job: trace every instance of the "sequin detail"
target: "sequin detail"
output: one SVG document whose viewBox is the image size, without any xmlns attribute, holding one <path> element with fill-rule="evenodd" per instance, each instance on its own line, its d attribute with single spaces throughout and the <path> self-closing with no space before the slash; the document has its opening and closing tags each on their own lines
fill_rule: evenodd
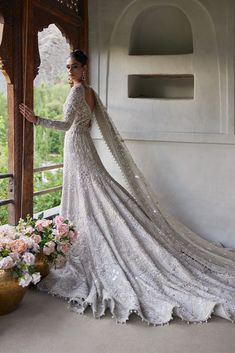
<svg viewBox="0 0 235 353">
<path fill-rule="evenodd" d="M 102 317 L 108 307 L 117 323 L 125 323 L 131 314 L 135 314 L 148 324 L 158 325 L 167 324 L 175 315 L 189 322 L 204 322 L 214 313 L 234 322 L 235 316 L 235 266 L 232 258 L 226 262 L 221 255 L 221 262 L 214 260 L 212 251 L 205 248 L 202 250 L 177 232 L 162 214 L 156 204 L 147 212 L 144 206 L 111 177 L 104 167 L 95 148 L 88 126 L 94 117 L 85 101 L 83 87 L 72 87 L 64 106 L 65 120 L 61 122 L 40 118 L 38 124 L 51 128 L 66 130 L 64 153 L 64 174 L 61 213 L 76 225 L 81 235 L 72 248 L 65 268 L 54 271 L 38 285 L 39 289 L 64 298 L 69 301 L 69 308 L 82 315 L 87 307 L 91 306 L 95 318 Z M 124 148 L 122 146 L 123 140 L 116 134 L 119 149 L 127 168 L 129 167 Z M 140 173 L 133 173 L 133 180 L 141 181 L 143 177 Z M 208 259 L 203 255 L 208 250 Z M 100 104 L 97 98 L 96 104 Z"/>
</svg>

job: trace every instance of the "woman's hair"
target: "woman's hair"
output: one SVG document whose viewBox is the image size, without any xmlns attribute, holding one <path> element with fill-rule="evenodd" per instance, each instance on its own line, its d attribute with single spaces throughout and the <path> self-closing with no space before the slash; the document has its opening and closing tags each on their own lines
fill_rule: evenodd
<svg viewBox="0 0 235 353">
<path fill-rule="evenodd" d="M 73 51 L 72 51 L 69 56 L 77 61 L 83 66 L 87 64 L 88 58 L 86 54 L 82 51 L 78 49 L 77 49 Z"/>
</svg>

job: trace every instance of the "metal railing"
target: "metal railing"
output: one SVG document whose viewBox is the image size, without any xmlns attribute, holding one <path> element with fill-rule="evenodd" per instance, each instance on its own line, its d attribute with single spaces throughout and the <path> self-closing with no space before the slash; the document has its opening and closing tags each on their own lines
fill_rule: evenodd
<svg viewBox="0 0 235 353">
<path fill-rule="evenodd" d="M 62 185 L 61 185 L 54 187 L 38 191 L 34 192 L 33 193 L 33 197 L 39 196 L 45 194 L 62 190 Z M 33 172 L 35 173 L 50 170 L 63 168 L 63 164 L 62 163 L 60 164 L 51 165 L 37 168 L 34 168 Z M 11 173 L 1 173 L 0 176 L 0 180 L 3 179 L 12 179 L 13 181 L 14 175 Z M 14 199 L 2 199 L 4 200 L 0 200 L 0 207 L 3 206 L 14 203 Z"/>
<path fill-rule="evenodd" d="M 59 213 L 59 206 L 57 206 L 50 209 L 41 211 L 34 214 L 34 218 L 38 218 L 38 216 L 42 213 L 44 214 L 44 218 L 52 219 L 50 218 L 52 218 Z M 41 191 L 37 191 L 33 193 L 33 197 L 39 196 L 45 194 L 62 190 L 62 185 L 61 185 L 59 186 L 58 186 L 42 190 Z M 50 170 L 63 168 L 63 164 L 54 164 L 56 165 L 52 165 L 36 168 L 34 168 L 34 173 Z"/>
<path fill-rule="evenodd" d="M 63 168 L 63 164 L 55 164 L 57 165 L 52 165 L 36 168 L 34 168 L 34 173 L 42 171 L 51 170 L 56 169 Z"/>
<path fill-rule="evenodd" d="M 0 179 L 12 179 L 13 181 L 13 174 L 11 173 L 1 173 L 0 175 Z M 4 200 L 0 200 L 0 206 L 8 205 L 9 204 L 14 203 L 14 200 L 12 199 L 2 199 Z"/>
<path fill-rule="evenodd" d="M 33 197 L 39 196 L 45 194 L 62 190 L 62 185 L 61 185 L 54 187 L 38 191 L 34 192 L 33 193 Z M 50 170 L 63 168 L 63 164 L 54 164 L 56 165 L 52 165 L 36 168 L 34 168 L 34 173 Z"/>
<path fill-rule="evenodd" d="M 0 179 L 11 178 L 13 178 L 13 174 L 9 173 L 4 173 L 6 174 L 2 173 L 4 174 L 0 174 Z"/>
</svg>

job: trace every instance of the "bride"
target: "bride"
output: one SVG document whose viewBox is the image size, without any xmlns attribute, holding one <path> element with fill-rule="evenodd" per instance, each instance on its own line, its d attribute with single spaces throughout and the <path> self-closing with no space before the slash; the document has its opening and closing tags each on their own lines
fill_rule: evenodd
<svg viewBox="0 0 235 353">
<path fill-rule="evenodd" d="M 81 50 L 75 50 L 70 55 L 67 62 L 67 68 L 73 85 L 64 105 L 64 121 L 56 121 L 38 117 L 24 104 L 20 104 L 20 111 L 25 118 L 36 125 L 65 130 L 63 188 L 61 206 L 61 215 L 72 221 L 80 232 L 80 236 L 72 248 L 65 268 L 55 270 L 38 285 L 40 289 L 69 300 L 71 309 L 82 314 L 90 304 L 95 318 L 105 315 L 105 311 L 108 307 L 117 322 L 126 322 L 133 311 L 149 324 L 158 325 L 168 323 L 175 315 L 189 322 L 207 321 L 212 313 L 232 321 L 235 321 L 235 256 L 232 252 L 202 239 L 160 209 L 156 198 L 134 161 L 97 94 L 84 81 L 87 61 L 86 55 Z M 95 116 L 99 127 L 107 144 L 128 182 L 131 192 L 128 192 L 110 176 L 101 162 L 90 135 L 90 127 Z"/>
</svg>

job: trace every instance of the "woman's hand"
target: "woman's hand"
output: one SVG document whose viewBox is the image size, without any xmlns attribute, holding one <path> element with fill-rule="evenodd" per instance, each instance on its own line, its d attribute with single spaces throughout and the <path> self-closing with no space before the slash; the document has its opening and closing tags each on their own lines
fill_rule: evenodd
<svg viewBox="0 0 235 353">
<path fill-rule="evenodd" d="M 32 110 L 25 105 L 26 104 L 21 103 L 19 106 L 20 113 L 30 122 L 35 124 L 37 121 L 37 117 Z"/>
</svg>

